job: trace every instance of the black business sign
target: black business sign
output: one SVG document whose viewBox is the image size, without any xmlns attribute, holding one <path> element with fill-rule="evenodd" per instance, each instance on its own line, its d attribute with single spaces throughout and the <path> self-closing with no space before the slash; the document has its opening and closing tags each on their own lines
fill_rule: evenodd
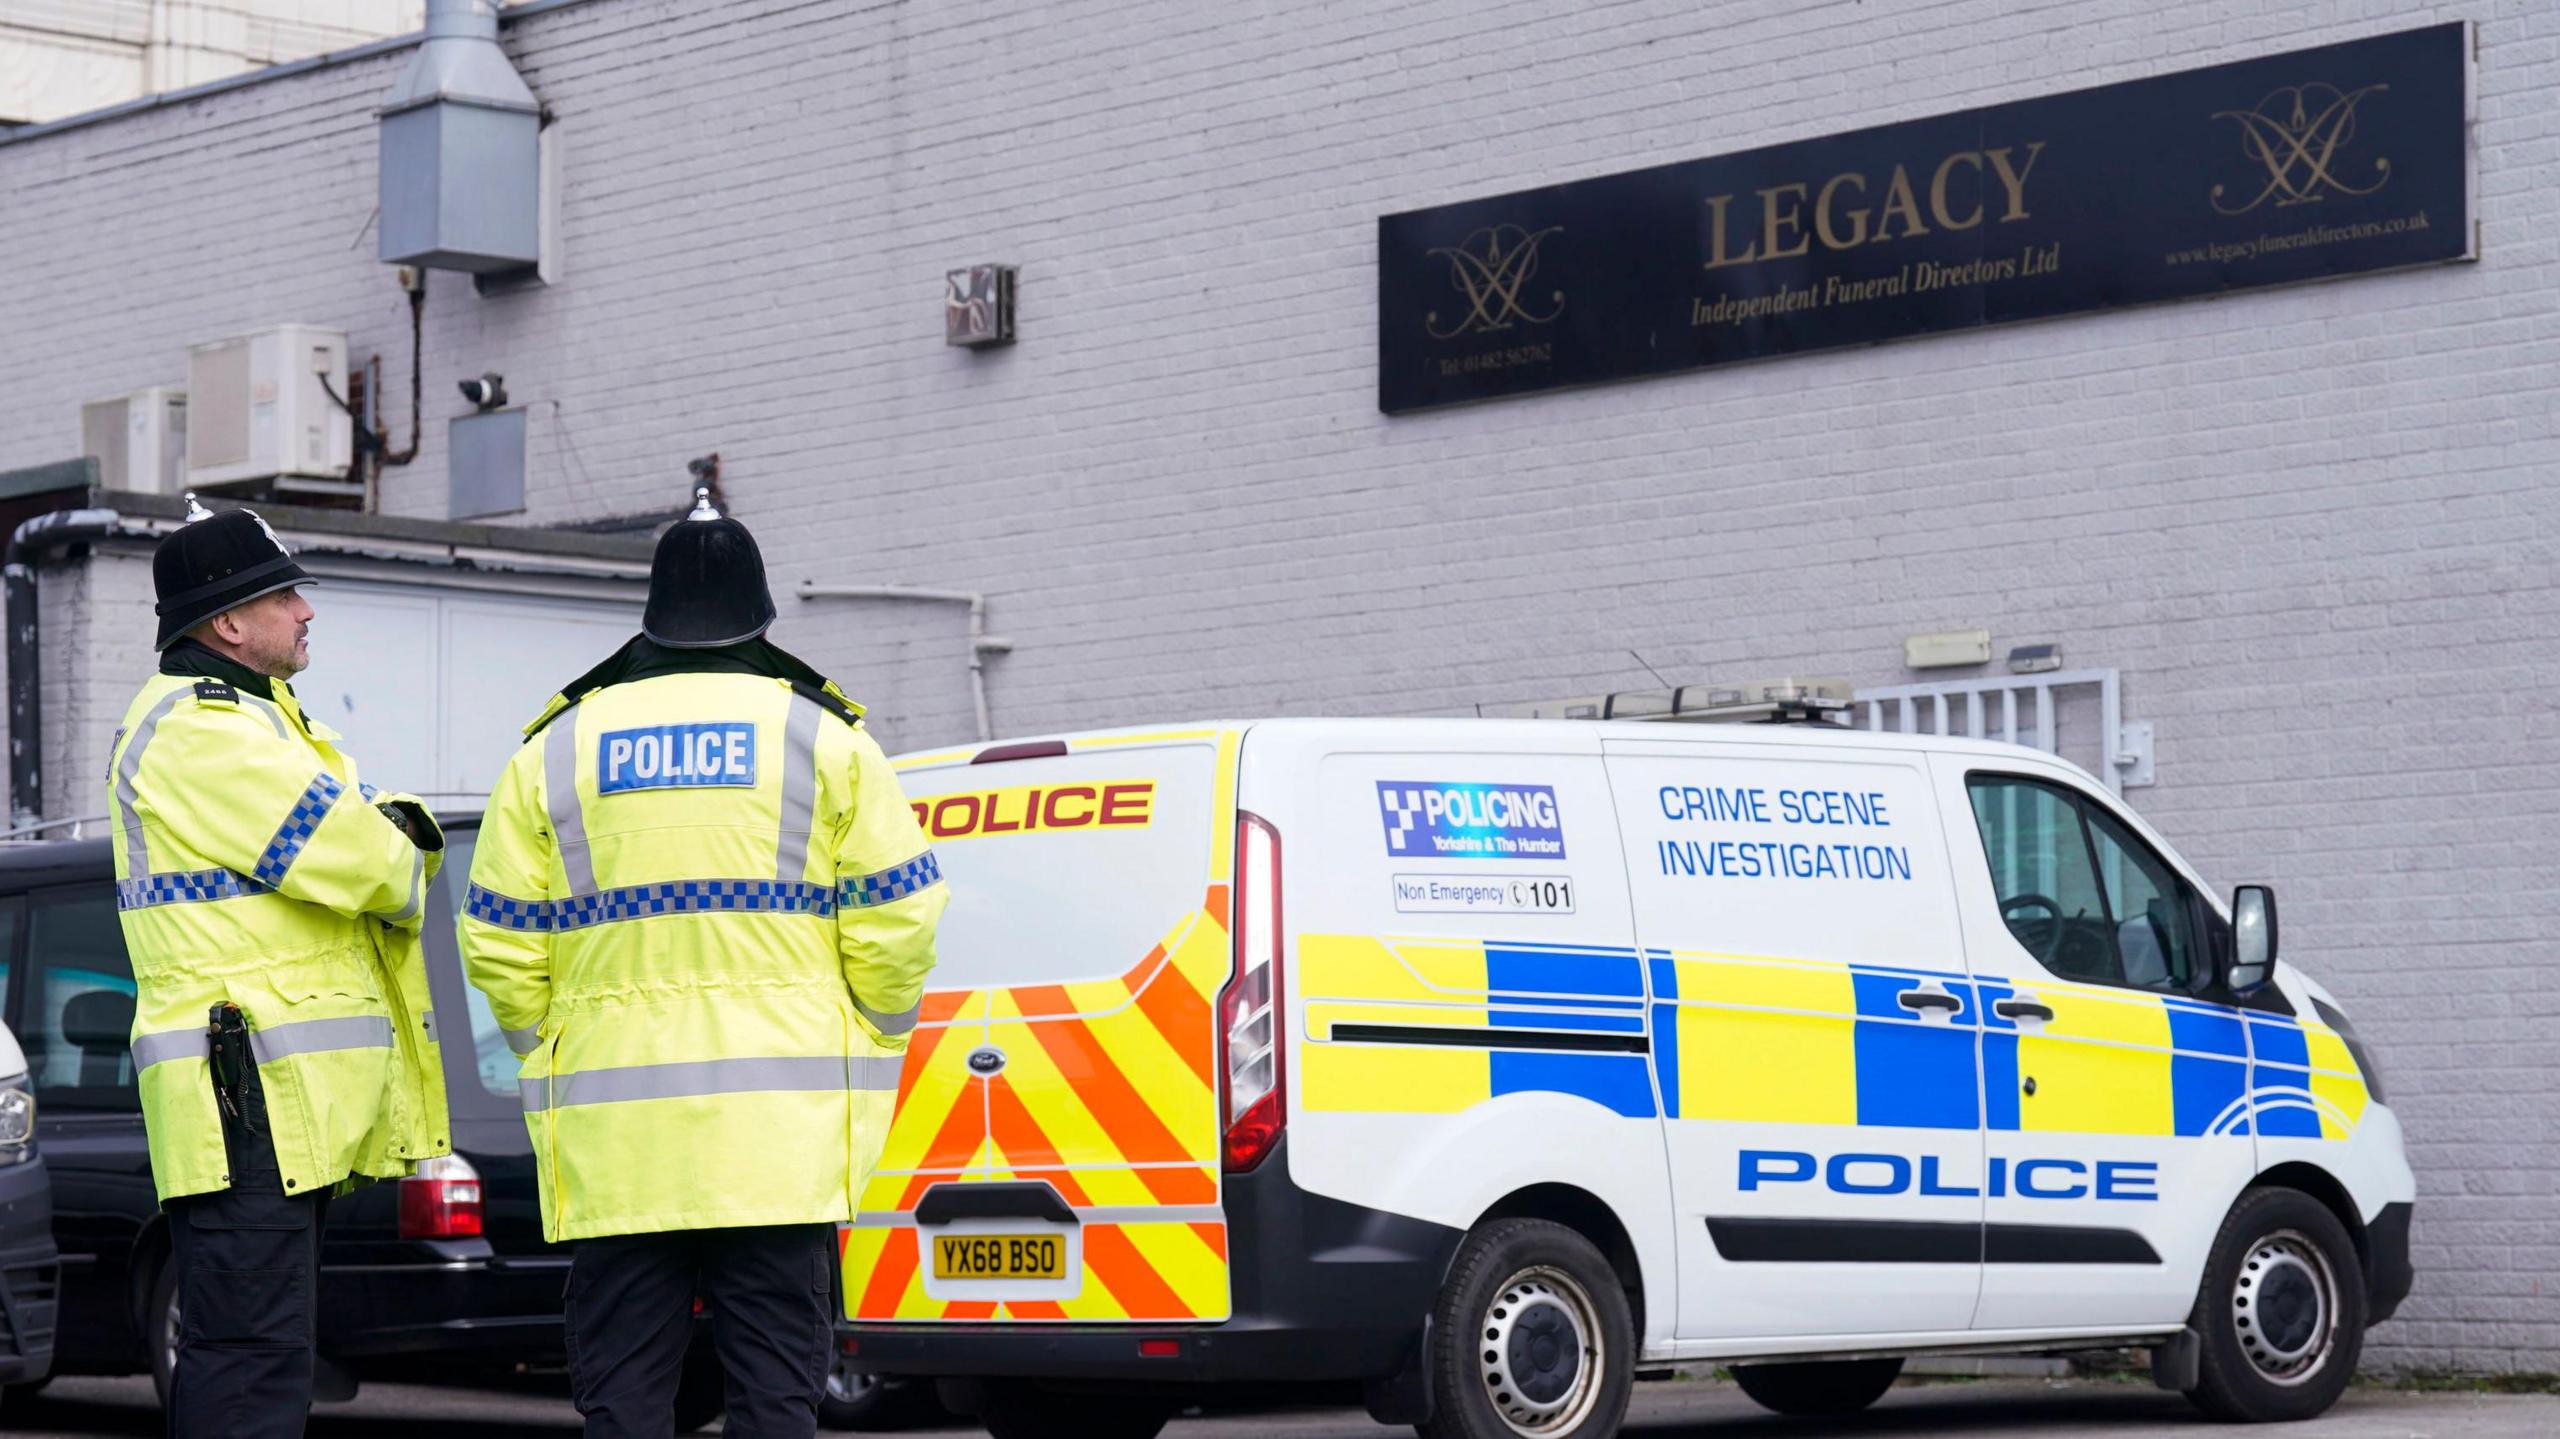
<svg viewBox="0 0 2560 1439">
<path fill-rule="evenodd" d="M 2467 117 L 2471 36 L 2467 23 L 2451 24 L 1396 215 L 1380 219 L 1380 407 L 1388 413 L 1927 333 L 2471 257 Z"/>
</svg>

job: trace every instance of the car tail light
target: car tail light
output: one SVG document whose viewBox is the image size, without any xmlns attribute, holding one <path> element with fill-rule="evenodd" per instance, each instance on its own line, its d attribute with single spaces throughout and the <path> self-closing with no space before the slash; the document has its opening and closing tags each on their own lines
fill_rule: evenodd
<svg viewBox="0 0 2560 1439">
<path fill-rule="evenodd" d="M 1254 1169 L 1278 1142 L 1286 1123 L 1281 1014 L 1282 990 L 1281 863 L 1279 836 L 1269 823 L 1249 813 L 1238 811 L 1233 899 L 1233 974 L 1220 999 L 1219 1018 L 1226 1128 L 1223 1146 L 1224 1170 L 1240 1174 Z"/>
<path fill-rule="evenodd" d="M 399 1181 L 399 1232 L 403 1239 L 436 1239 L 480 1236 L 483 1232 L 482 1185 L 476 1169 L 460 1155 L 443 1155 L 420 1161 L 412 1175 Z"/>
</svg>

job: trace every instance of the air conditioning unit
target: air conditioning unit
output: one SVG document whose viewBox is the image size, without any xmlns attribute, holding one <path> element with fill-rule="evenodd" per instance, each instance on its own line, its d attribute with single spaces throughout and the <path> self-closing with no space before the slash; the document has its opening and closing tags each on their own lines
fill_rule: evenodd
<svg viewBox="0 0 2560 1439">
<path fill-rule="evenodd" d="M 273 484 L 277 490 L 331 490 L 348 487 L 354 457 L 352 420 L 340 401 L 349 394 L 348 346 L 344 332 L 305 325 L 284 325 L 190 347 L 188 358 L 187 488 L 204 489 Z"/>
<path fill-rule="evenodd" d="M 187 391 L 177 386 L 152 386 L 125 395 L 85 403 L 81 409 L 82 454 L 97 459 L 101 484 L 106 488 L 147 493 L 174 493 L 183 487 L 187 432 Z"/>
</svg>

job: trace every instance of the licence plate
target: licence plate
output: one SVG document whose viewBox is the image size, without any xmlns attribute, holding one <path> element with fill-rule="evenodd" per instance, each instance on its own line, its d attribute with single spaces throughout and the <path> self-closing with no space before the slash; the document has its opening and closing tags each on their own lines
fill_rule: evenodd
<svg viewBox="0 0 2560 1439">
<path fill-rule="evenodd" d="M 1055 1235 L 978 1234 L 933 1237 L 933 1275 L 939 1280 L 1065 1279 L 1066 1246 L 1062 1237 Z"/>
</svg>

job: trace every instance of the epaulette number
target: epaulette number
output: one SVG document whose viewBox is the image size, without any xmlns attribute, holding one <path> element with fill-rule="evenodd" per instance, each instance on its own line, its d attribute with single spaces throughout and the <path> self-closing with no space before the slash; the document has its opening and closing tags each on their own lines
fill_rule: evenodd
<svg viewBox="0 0 2560 1439">
<path fill-rule="evenodd" d="M 207 678 L 199 681 L 193 689 L 199 702 L 218 702 L 235 705 L 239 702 L 236 688 L 230 683 L 216 679 Z"/>
</svg>

